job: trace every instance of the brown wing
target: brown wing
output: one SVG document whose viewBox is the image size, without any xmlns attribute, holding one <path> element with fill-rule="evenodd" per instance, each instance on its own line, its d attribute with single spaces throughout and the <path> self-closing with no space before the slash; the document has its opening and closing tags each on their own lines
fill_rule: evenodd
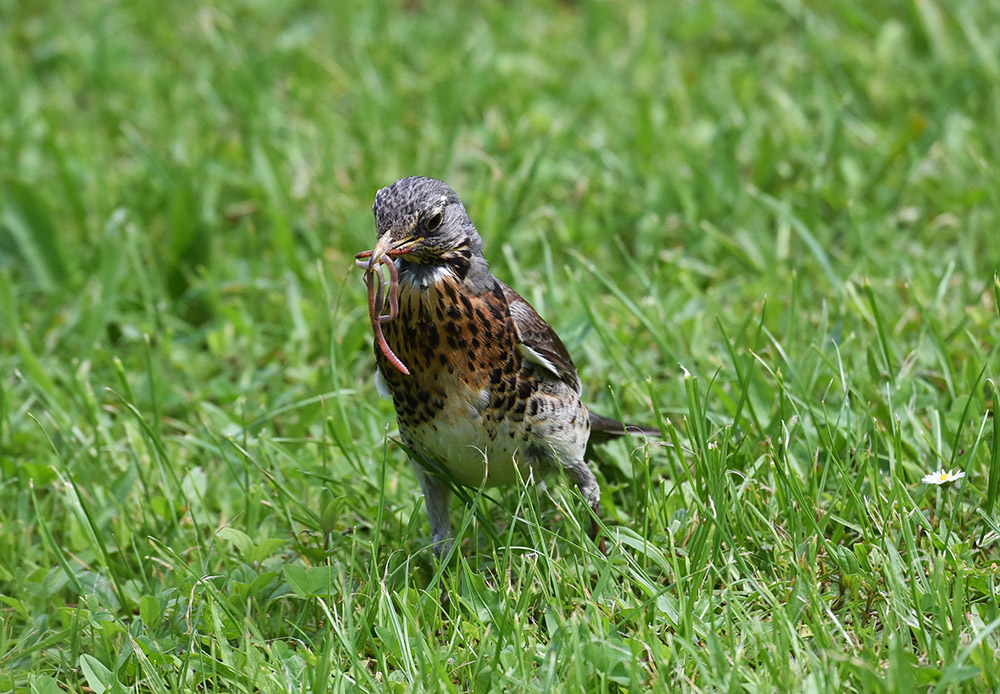
<svg viewBox="0 0 1000 694">
<path fill-rule="evenodd" d="M 548 374 L 563 381 L 579 392 L 580 383 L 576 368 L 566 348 L 554 330 L 542 319 L 531 305 L 514 290 L 497 280 L 503 291 L 512 318 L 519 333 L 521 351 L 525 359 L 534 365 L 539 372 Z"/>
</svg>

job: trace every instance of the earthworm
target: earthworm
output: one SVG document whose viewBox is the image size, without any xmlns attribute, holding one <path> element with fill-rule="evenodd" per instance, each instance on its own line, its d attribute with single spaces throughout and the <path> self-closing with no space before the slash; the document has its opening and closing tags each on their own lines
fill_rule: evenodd
<svg viewBox="0 0 1000 694">
<path fill-rule="evenodd" d="M 382 324 L 392 320 L 398 316 L 398 271 L 394 259 L 383 255 L 376 264 L 362 259 L 371 256 L 372 251 L 364 251 L 356 256 L 356 265 L 365 271 L 365 279 L 368 295 L 369 316 L 377 347 L 391 364 L 405 375 L 410 375 L 409 370 L 393 352 L 385 340 Z M 385 265 L 389 270 L 388 314 L 383 314 L 386 296 L 381 265 Z"/>
</svg>

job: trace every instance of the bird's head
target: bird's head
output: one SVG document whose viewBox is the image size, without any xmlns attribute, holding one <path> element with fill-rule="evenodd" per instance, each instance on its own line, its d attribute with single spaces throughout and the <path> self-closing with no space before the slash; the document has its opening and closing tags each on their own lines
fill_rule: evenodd
<svg viewBox="0 0 1000 694">
<path fill-rule="evenodd" d="M 370 257 L 373 267 L 384 257 L 401 257 L 405 262 L 421 266 L 447 266 L 460 278 L 465 278 L 474 259 L 482 258 L 482 242 L 457 194 L 447 184 L 435 179 L 424 177 L 407 177 L 377 191 L 373 208 L 378 238 Z"/>
</svg>

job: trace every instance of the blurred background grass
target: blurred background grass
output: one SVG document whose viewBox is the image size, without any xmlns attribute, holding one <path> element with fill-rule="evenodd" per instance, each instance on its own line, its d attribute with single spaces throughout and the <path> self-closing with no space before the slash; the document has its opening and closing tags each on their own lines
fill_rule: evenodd
<svg viewBox="0 0 1000 694">
<path fill-rule="evenodd" d="M 995 2 L 675 3 L 580 2 L 467 4 L 50 2 L 0 2 L 0 640 L 0 691 L 125 686 L 148 690 L 391 687 L 656 689 L 787 687 L 995 689 L 998 435 L 992 419 L 999 333 L 996 293 L 1000 84 L 1000 7 Z M 689 454 L 617 444 L 601 456 L 607 518 L 630 531 L 606 560 L 584 552 L 558 501 L 513 491 L 469 518 L 468 561 L 443 577 L 432 568 L 419 496 L 399 450 L 384 441 L 394 415 L 371 387 L 370 331 L 352 254 L 373 244 L 370 205 L 375 189 L 412 173 L 444 178 L 459 192 L 481 232 L 493 272 L 523 293 L 565 338 L 597 411 L 672 425 Z M 943 466 L 970 472 L 961 492 L 926 493 L 919 477 Z M 443 646 L 436 579 L 453 597 Z M 518 552 L 480 539 L 483 516 Z"/>
</svg>

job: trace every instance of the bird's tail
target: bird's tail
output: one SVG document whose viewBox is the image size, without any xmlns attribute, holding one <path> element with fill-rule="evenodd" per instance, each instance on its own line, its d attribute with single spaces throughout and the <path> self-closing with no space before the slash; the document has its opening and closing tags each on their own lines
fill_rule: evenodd
<svg viewBox="0 0 1000 694">
<path fill-rule="evenodd" d="M 662 437 L 662 433 L 659 428 L 641 426 L 625 423 L 590 412 L 589 414 L 591 430 L 590 443 L 600 443 L 614 437 L 629 435 L 641 435 L 649 437 Z"/>
</svg>

